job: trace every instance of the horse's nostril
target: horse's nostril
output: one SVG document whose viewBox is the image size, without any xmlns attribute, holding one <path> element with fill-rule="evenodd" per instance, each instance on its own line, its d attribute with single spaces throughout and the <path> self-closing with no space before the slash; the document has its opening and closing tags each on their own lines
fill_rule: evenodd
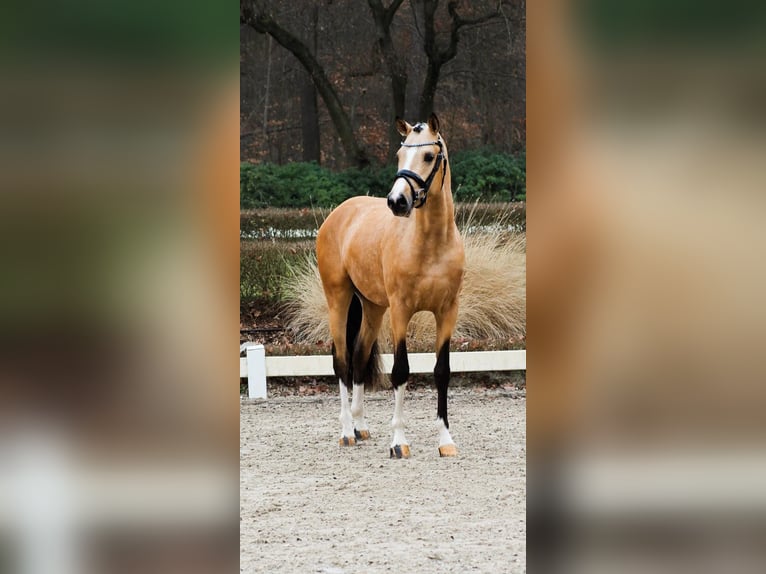
<svg viewBox="0 0 766 574">
<path fill-rule="evenodd" d="M 394 207 L 395 203 L 393 199 L 389 196 L 387 199 L 387 203 L 389 208 L 391 209 Z"/>
<path fill-rule="evenodd" d="M 398 206 L 403 207 L 405 207 L 407 203 L 407 201 L 405 197 L 400 195 L 396 202 Z"/>
</svg>

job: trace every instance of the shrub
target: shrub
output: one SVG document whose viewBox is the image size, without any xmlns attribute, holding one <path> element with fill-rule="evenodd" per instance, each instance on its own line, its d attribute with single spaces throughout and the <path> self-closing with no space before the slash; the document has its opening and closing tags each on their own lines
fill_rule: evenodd
<svg viewBox="0 0 766 574">
<path fill-rule="evenodd" d="M 353 168 L 337 173 L 337 179 L 350 191 L 350 196 L 363 195 L 369 195 L 379 197 L 385 197 L 388 193 L 391 187 L 396 171 L 396 167 L 392 165 L 379 168 L 372 167 L 363 169 Z"/>
<path fill-rule="evenodd" d="M 455 153 L 451 159 L 452 183 L 453 194 L 456 201 L 464 202 L 478 200 L 491 202 L 496 201 L 513 201 L 526 200 L 526 169 L 525 152 L 514 156 L 493 152 L 487 149 Z"/>
<path fill-rule="evenodd" d="M 267 208 L 263 209 L 240 210 L 240 238 L 248 240 L 281 240 L 313 238 L 324 220 L 331 210 L 327 208 Z"/>
<path fill-rule="evenodd" d="M 273 164 L 241 164 L 240 184 L 241 188 L 240 204 L 242 208 L 283 207 L 295 207 L 315 205 L 327 206 L 339 203 L 352 195 L 351 191 L 336 175 L 314 163 L 301 163 L 297 162 L 281 166 Z"/>
<path fill-rule="evenodd" d="M 304 259 L 306 253 L 313 252 L 314 245 L 313 241 L 293 242 L 267 241 L 246 241 L 240 243 L 240 301 L 267 300 L 278 302 L 284 297 L 285 283 L 285 278 L 294 262 Z"/>
<path fill-rule="evenodd" d="M 396 170 L 394 165 L 361 169 L 355 168 L 339 172 L 333 172 L 314 163 L 292 163 L 284 165 L 268 164 L 254 164 L 241 162 L 240 183 L 240 204 L 242 209 L 273 207 L 333 207 L 350 197 L 360 195 L 385 196 L 392 184 Z M 452 187 L 456 201 L 505 201 L 524 200 L 526 192 L 525 155 L 512 156 L 485 149 L 455 153 L 450 159 L 453 180 Z"/>
</svg>

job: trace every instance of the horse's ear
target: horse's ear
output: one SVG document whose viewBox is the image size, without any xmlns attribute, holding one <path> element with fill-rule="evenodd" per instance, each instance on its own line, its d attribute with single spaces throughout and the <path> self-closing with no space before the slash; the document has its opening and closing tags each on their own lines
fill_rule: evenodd
<svg viewBox="0 0 766 574">
<path fill-rule="evenodd" d="M 412 126 L 404 120 L 398 117 L 397 116 L 395 122 L 397 130 L 401 136 L 406 138 L 412 130 Z"/>
<path fill-rule="evenodd" d="M 428 125 L 431 131 L 435 134 L 439 133 L 439 122 L 438 118 L 435 113 L 431 113 L 431 114 L 428 120 Z"/>
</svg>

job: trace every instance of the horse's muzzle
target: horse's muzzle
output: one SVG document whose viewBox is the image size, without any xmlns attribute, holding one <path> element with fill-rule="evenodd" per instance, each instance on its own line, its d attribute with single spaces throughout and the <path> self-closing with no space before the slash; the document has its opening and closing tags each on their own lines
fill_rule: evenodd
<svg viewBox="0 0 766 574">
<path fill-rule="evenodd" d="M 404 194 L 391 192 L 387 197 L 388 208 L 393 212 L 394 215 L 399 216 L 408 217 L 412 210 L 412 201 Z"/>
</svg>

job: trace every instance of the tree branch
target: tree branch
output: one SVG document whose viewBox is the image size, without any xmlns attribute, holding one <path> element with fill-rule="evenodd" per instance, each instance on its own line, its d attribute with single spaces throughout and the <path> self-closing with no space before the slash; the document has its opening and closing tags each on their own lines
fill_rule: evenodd
<svg viewBox="0 0 766 574">
<path fill-rule="evenodd" d="M 387 27 L 390 27 L 392 21 L 394 16 L 404 0 L 394 0 L 385 11 L 385 16 L 386 20 L 385 20 Z"/>
<path fill-rule="evenodd" d="M 265 9 L 254 9 L 254 2 L 240 2 L 240 22 L 250 26 L 258 32 L 268 34 L 281 45 L 295 56 L 309 73 L 316 88 L 326 106 L 335 126 L 349 161 L 355 165 L 365 165 L 369 161 L 364 153 L 357 145 L 350 119 L 343 108 L 342 104 L 332 84 L 327 77 L 322 66 L 316 59 L 309 48 L 298 38 L 287 30 L 281 27 Z"/>
<path fill-rule="evenodd" d="M 475 18 L 464 18 L 459 15 L 457 11 L 457 0 L 449 0 L 447 7 L 452 22 L 450 33 L 450 41 L 446 49 L 438 53 L 442 63 L 445 63 L 455 57 L 457 53 L 457 45 L 459 41 L 459 33 L 461 28 L 468 26 L 473 26 L 485 23 L 500 17 L 501 16 L 500 7 L 501 3 L 498 1 L 498 8 L 494 11 Z"/>
</svg>

